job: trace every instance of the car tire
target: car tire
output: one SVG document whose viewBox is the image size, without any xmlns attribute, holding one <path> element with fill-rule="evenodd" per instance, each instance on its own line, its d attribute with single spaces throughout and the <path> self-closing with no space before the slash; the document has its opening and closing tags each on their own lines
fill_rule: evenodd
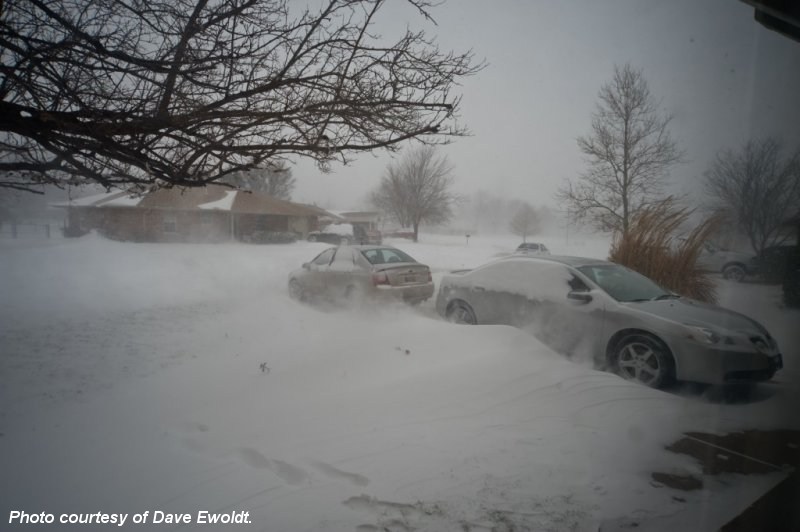
<svg viewBox="0 0 800 532">
<path fill-rule="evenodd" d="M 310 235 L 307 240 L 310 242 L 315 242 L 317 241 L 317 237 L 314 235 Z"/>
<path fill-rule="evenodd" d="M 463 301 L 458 300 L 450 303 L 447 308 L 446 315 L 446 319 L 452 323 L 458 324 L 473 325 L 477 325 L 477 320 L 474 312 L 470 305 Z"/>
<path fill-rule="evenodd" d="M 342 237 L 340 240 L 340 245 L 350 245 L 351 241 L 348 237 Z"/>
<path fill-rule="evenodd" d="M 616 344 L 612 352 L 611 366 L 614 372 L 627 380 L 632 380 L 653 388 L 663 388 L 674 381 L 674 361 L 672 355 L 666 345 L 658 339 L 652 336 L 644 334 L 631 334 L 623 337 Z"/>
<path fill-rule="evenodd" d="M 746 271 L 743 265 L 737 264 L 729 264 L 724 267 L 722 271 L 723 278 L 733 281 L 737 282 L 741 282 L 745 279 L 746 275 Z"/>
<path fill-rule="evenodd" d="M 289 294 L 292 299 L 299 301 L 307 301 L 307 296 L 305 291 L 299 281 L 292 279 L 289 283 Z"/>
</svg>

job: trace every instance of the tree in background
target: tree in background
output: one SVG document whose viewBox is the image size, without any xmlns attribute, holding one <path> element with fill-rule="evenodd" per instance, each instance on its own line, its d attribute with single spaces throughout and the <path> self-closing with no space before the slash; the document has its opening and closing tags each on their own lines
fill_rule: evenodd
<svg viewBox="0 0 800 532">
<path fill-rule="evenodd" d="M 535 234 L 540 228 L 541 219 L 537 210 L 527 203 L 523 203 L 516 211 L 509 224 L 510 229 L 514 234 L 522 237 L 525 243 L 527 236 Z"/>
<path fill-rule="evenodd" d="M 792 215 L 796 214 L 800 208 L 800 148 L 784 155 L 781 143 L 772 137 L 759 140 L 750 140 L 738 151 L 726 150 L 718 154 L 711 166 L 704 174 L 704 188 L 710 199 L 712 208 L 737 227 L 748 239 L 754 251 L 759 254 L 770 245 L 781 243 L 785 239 L 780 233 L 781 225 Z"/>
<path fill-rule="evenodd" d="M 415 138 L 426 143 L 442 143 L 467 131 L 456 123 L 461 99 L 454 91 L 461 79 L 482 69 L 470 52 L 444 52 L 422 31 L 407 30 L 398 40 L 385 41 L 371 31 L 384 0 L 330 0 L 303 9 L 286 0 L 156 0 L 125 2 L 99 0 L 17 0 L 0 3 L 2 53 L 0 57 L 0 186 L 40 193 L 42 184 L 71 185 L 90 183 L 146 189 L 161 186 L 199 186 L 294 155 L 312 158 L 325 170 L 332 159 L 347 163 L 355 152 L 397 148 L 405 140 Z M 427 20 L 434 0 L 407 0 Z"/>
<path fill-rule="evenodd" d="M 438 156 L 434 146 L 421 146 L 409 152 L 400 160 L 390 164 L 378 188 L 372 193 L 371 200 L 376 207 L 389 215 L 403 226 L 413 228 L 414 242 L 418 241 L 419 227 L 421 223 L 439 224 L 448 221 L 452 215 L 452 209 L 459 199 L 451 190 L 453 182 L 453 167 L 445 156 Z"/>
<path fill-rule="evenodd" d="M 467 233 L 474 234 L 508 234 L 512 218 L 527 202 L 514 198 L 502 196 L 485 189 L 481 189 L 460 200 L 454 210 L 454 215 L 451 221 L 451 228 L 454 226 Z M 534 207 L 538 216 L 538 233 L 560 228 L 557 212 L 544 205 Z"/>
<path fill-rule="evenodd" d="M 290 200 L 295 186 L 295 179 L 290 168 L 285 163 L 267 167 L 237 172 L 226 178 L 224 182 L 241 189 L 264 193 L 283 200 Z"/>
<path fill-rule="evenodd" d="M 652 95 L 642 71 L 627 65 L 615 67 L 612 81 L 602 86 L 598 95 L 599 101 L 592 118 L 591 134 L 578 138 L 578 147 L 586 155 L 589 169 L 575 181 L 570 180 L 558 191 L 557 198 L 567 208 L 574 221 L 588 223 L 603 231 L 628 232 L 633 216 L 659 198 L 669 168 L 681 160 L 681 154 L 669 132 L 671 116 L 663 113 Z"/>
</svg>

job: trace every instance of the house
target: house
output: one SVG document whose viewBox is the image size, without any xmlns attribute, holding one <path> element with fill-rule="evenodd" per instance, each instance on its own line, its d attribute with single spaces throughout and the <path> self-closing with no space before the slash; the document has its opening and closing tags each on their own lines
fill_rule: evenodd
<svg viewBox="0 0 800 532">
<path fill-rule="evenodd" d="M 252 241 L 257 240 L 260 233 L 293 233 L 301 239 L 317 227 L 320 218 L 329 213 L 317 207 L 281 200 L 262 193 L 236 190 L 218 185 L 210 185 L 203 188 L 161 189 L 141 195 L 124 191 L 113 191 L 53 205 L 67 209 L 66 234 L 82 234 L 92 229 L 111 239 L 142 242 L 214 242 L 232 240 Z"/>
<path fill-rule="evenodd" d="M 335 213 L 341 222 L 345 222 L 355 226 L 359 226 L 365 230 L 372 231 L 378 230 L 382 219 L 381 214 L 377 212 L 367 211 L 352 211 L 348 212 L 337 212 Z"/>
</svg>

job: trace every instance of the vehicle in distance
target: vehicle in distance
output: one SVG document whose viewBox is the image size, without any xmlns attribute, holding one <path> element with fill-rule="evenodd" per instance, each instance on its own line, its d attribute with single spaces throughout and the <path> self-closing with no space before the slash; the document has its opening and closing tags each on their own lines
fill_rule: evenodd
<svg viewBox="0 0 800 532">
<path fill-rule="evenodd" d="M 363 298 L 376 300 L 395 299 L 417 304 L 433 296 L 434 290 L 430 269 L 427 265 L 421 264 L 399 249 L 387 246 L 353 245 L 326 249 L 309 262 L 303 264 L 301 268 L 292 272 L 289 277 L 289 293 L 293 298 L 304 301 L 322 299 L 337 301 L 355 301 Z"/>
<path fill-rule="evenodd" d="M 550 255 L 550 251 L 548 249 L 544 244 L 531 242 L 524 242 L 517 247 L 515 253 L 524 254 L 546 255 Z"/>
<path fill-rule="evenodd" d="M 709 242 L 705 242 L 697 259 L 697 266 L 701 269 L 712 272 L 721 273 L 724 278 L 732 281 L 741 282 L 748 276 L 758 274 L 758 262 L 755 256 L 740 252 L 721 249 Z"/>
<path fill-rule="evenodd" d="M 769 380 L 782 365 L 782 358 L 775 340 L 761 324 L 741 314 L 712 305 L 684 298 L 665 290 L 647 277 L 614 263 L 587 258 L 526 256 L 516 255 L 456 274 L 446 275 L 441 282 L 436 302 L 437 311 L 451 321 L 467 324 L 506 324 L 526 329 L 556 350 L 575 357 L 585 356 L 602 369 L 609 369 L 628 379 L 653 387 L 662 387 L 675 380 L 720 384 Z"/>
</svg>

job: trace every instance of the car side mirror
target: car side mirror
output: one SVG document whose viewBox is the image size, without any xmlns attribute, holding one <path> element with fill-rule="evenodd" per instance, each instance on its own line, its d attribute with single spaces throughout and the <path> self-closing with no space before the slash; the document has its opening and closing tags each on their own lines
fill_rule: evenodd
<svg viewBox="0 0 800 532">
<path fill-rule="evenodd" d="M 310 269 L 310 263 L 308 262 L 304 263 L 303 262 L 302 267 L 303 269 L 308 270 Z"/>
<path fill-rule="evenodd" d="M 573 300 L 583 303 L 587 303 L 592 302 L 593 298 L 591 294 L 585 291 L 571 291 L 567 294 L 567 298 Z"/>
</svg>

